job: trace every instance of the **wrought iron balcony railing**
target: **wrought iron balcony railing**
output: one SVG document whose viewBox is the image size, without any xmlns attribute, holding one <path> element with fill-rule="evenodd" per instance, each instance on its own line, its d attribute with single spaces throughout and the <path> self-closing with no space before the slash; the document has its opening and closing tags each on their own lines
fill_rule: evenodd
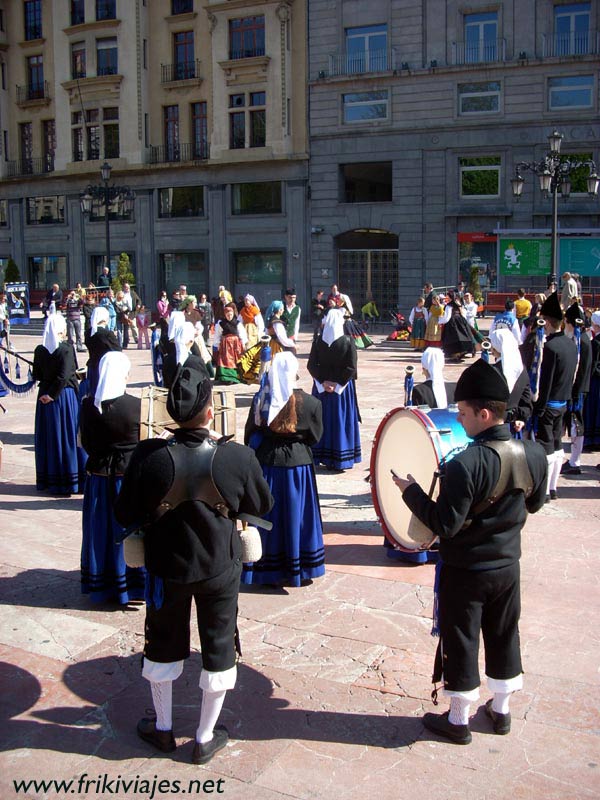
<svg viewBox="0 0 600 800">
<path fill-rule="evenodd" d="M 183 80 L 196 79 L 200 78 L 200 60 L 191 60 L 193 61 L 178 62 L 171 64 L 161 64 L 161 83 L 166 83 Z"/>
<path fill-rule="evenodd" d="M 34 100 L 49 99 L 49 85 L 46 80 L 42 83 L 29 84 L 22 86 L 17 86 L 17 104 L 22 104 Z"/>
<path fill-rule="evenodd" d="M 574 32 L 562 34 L 546 35 L 542 36 L 542 47 L 543 57 L 579 56 L 582 55 L 596 55 L 600 54 L 600 31 L 588 31 L 586 32 Z"/>
<path fill-rule="evenodd" d="M 150 146 L 149 151 L 148 160 L 150 164 L 171 163 L 208 160 L 209 147 L 208 142 L 200 142 L 198 143 L 178 143 L 156 146 Z"/>
<path fill-rule="evenodd" d="M 49 155 L 45 157 L 41 157 L 20 159 L 7 162 L 7 177 L 15 177 L 29 175 L 40 175 L 54 171 L 54 155 Z"/>
<path fill-rule="evenodd" d="M 263 44 L 262 46 L 251 47 L 240 49 L 233 49 L 229 51 L 229 60 L 237 60 L 247 58 L 265 56 L 265 48 Z"/>
<path fill-rule="evenodd" d="M 497 39 L 474 43 L 464 42 L 452 42 L 452 64 L 457 65 L 483 63 L 506 62 L 506 41 L 503 37 Z"/>
<path fill-rule="evenodd" d="M 365 74 L 395 70 L 399 64 L 396 50 L 393 47 L 389 49 L 375 50 L 348 53 L 334 54 L 329 54 L 329 76 Z"/>
</svg>

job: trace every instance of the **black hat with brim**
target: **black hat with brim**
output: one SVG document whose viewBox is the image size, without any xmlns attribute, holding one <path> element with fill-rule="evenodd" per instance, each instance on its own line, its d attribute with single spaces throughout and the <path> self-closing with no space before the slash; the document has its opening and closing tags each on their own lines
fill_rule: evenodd
<svg viewBox="0 0 600 800">
<path fill-rule="evenodd" d="M 181 423 L 187 422 L 195 418 L 209 402 L 211 398 L 212 386 L 210 380 L 201 372 L 187 365 L 179 365 L 177 369 L 167 400 L 167 411 L 174 421 Z"/>
<path fill-rule="evenodd" d="M 548 296 L 542 305 L 540 310 L 540 314 L 545 317 L 549 317 L 558 320 L 563 320 L 563 314 L 556 290 Z"/>
<path fill-rule="evenodd" d="M 566 309 L 564 316 L 566 321 L 573 326 L 578 325 L 583 325 L 584 321 L 584 313 L 582 309 L 578 303 L 574 303 Z"/>
<path fill-rule="evenodd" d="M 456 385 L 454 396 L 454 401 L 485 400 L 507 402 L 510 394 L 507 382 L 502 372 L 482 359 L 478 359 L 475 363 L 463 371 Z"/>
</svg>

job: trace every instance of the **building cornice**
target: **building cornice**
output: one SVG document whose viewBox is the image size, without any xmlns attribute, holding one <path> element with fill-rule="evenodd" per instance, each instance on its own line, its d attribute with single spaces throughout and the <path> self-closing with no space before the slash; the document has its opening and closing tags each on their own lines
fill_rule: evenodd
<svg viewBox="0 0 600 800">
<path fill-rule="evenodd" d="M 109 28 L 118 28 L 121 24 L 121 19 L 108 19 L 110 20 L 93 21 L 85 22 L 80 24 L 69 26 L 63 29 L 63 32 L 68 35 L 78 35 L 90 31 L 94 31 Z"/>
</svg>

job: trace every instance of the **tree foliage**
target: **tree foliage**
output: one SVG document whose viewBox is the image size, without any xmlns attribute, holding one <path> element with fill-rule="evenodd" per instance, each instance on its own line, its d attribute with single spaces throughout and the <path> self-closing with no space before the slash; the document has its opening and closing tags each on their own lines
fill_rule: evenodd
<svg viewBox="0 0 600 800">
<path fill-rule="evenodd" d="M 128 255 L 124 252 L 120 254 L 117 266 L 117 275 L 112 279 L 111 287 L 115 293 L 123 289 L 123 284 L 127 283 L 131 285 L 135 284 L 135 278 L 131 270 L 130 260 Z"/>
</svg>

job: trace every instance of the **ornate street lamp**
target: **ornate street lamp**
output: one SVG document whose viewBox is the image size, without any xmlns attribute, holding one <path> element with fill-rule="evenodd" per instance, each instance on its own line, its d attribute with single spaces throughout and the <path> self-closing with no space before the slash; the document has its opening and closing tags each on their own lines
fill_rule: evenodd
<svg viewBox="0 0 600 800">
<path fill-rule="evenodd" d="M 571 190 L 570 174 L 575 170 L 581 167 L 587 166 L 589 171 L 587 182 L 588 194 L 592 197 L 597 196 L 600 179 L 596 172 L 596 164 L 592 159 L 579 160 L 560 155 L 563 134 L 555 131 L 548 136 L 549 152 L 539 161 L 517 163 L 515 170 L 515 175 L 511 180 L 513 195 L 518 201 L 522 194 L 524 186 L 523 171 L 530 171 L 538 176 L 540 188 L 544 196 L 552 195 L 551 273 L 549 279 L 549 283 L 557 281 L 558 233 L 558 190 L 565 201 L 569 197 Z"/>
<path fill-rule="evenodd" d="M 110 271 L 110 233 L 109 206 L 116 201 L 121 204 L 125 213 L 130 213 L 134 207 L 135 193 L 127 186 L 109 185 L 112 167 L 106 160 L 99 169 L 102 181 L 102 185 L 88 185 L 85 190 L 80 193 L 80 205 L 83 215 L 89 218 L 92 210 L 94 199 L 102 202 L 105 212 L 106 250 L 106 265 Z"/>
</svg>

